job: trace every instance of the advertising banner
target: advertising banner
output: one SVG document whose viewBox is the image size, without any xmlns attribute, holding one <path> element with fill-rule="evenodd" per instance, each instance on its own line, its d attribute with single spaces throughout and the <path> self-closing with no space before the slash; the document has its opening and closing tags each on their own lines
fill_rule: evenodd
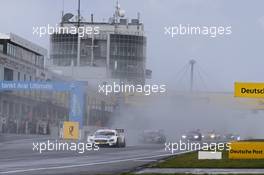
<svg viewBox="0 0 264 175">
<path fill-rule="evenodd" d="M 234 89 L 234 96 L 236 97 L 253 98 L 264 98 L 264 83 L 259 83 L 247 82 L 235 82 Z"/>
<path fill-rule="evenodd" d="M 231 148 L 229 152 L 229 159 L 264 159 L 264 142 L 250 142 L 242 141 L 240 142 L 232 142 L 231 144 Z"/>
</svg>

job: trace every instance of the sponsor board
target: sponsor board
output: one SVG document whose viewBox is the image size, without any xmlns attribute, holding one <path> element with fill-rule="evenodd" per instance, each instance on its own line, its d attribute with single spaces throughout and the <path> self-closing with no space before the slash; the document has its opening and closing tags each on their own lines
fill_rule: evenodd
<svg viewBox="0 0 264 175">
<path fill-rule="evenodd" d="M 79 139 L 79 122 L 74 122 L 68 121 L 70 122 L 64 122 L 63 127 L 63 138 L 66 139 L 75 139 L 75 140 Z"/>
<path fill-rule="evenodd" d="M 235 82 L 234 87 L 234 96 L 237 97 L 254 98 L 264 98 L 264 83 L 245 82 Z"/>
<path fill-rule="evenodd" d="M 69 92 L 71 93 L 70 104 L 69 108 L 70 106 L 69 120 L 72 121 L 79 122 L 80 128 L 82 128 L 83 122 L 83 117 L 84 113 L 83 113 L 85 97 L 85 92 L 86 82 L 78 81 L 70 82 L 72 83 L 66 82 L 49 82 L 29 81 L 0 81 L 0 91 L 7 91 L 14 90 L 18 91 L 23 90 L 29 90 L 27 91 L 33 90 L 54 91 L 65 92 L 63 91 Z"/>
<path fill-rule="evenodd" d="M 229 159 L 264 159 L 264 142 L 254 142 L 246 141 L 242 141 L 240 142 L 231 142 L 231 146 L 230 144 L 231 149 L 229 151 Z"/>
<path fill-rule="evenodd" d="M 218 152 L 204 151 L 199 151 L 198 154 L 198 159 L 201 160 L 218 160 L 222 159 L 222 152 Z"/>
</svg>

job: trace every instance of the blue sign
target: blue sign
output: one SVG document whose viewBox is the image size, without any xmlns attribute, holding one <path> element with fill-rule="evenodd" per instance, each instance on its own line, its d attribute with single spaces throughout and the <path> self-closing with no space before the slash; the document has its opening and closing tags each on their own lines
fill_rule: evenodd
<svg viewBox="0 0 264 175">
<path fill-rule="evenodd" d="M 72 121 L 79 122 L 79 126 L 82 127 L 83 123 L 83 114 L 85 95 L 85 82 L 42 82 L 22 81 L 0 81 L 0 90 L 31 90 L 62 91 L 71 91 L 70 108 L 69 120 Z"/>
<path fill-rule="evenodd" d="M 71 87 L 71 94 L 70 107 L 71 105 L 70 112 L 70 121 L 72 121 L 79 122 L 79 123 L 82 128 L 83 122 L 83 115 L 84 117 L 83 111 L 84 107 L 85 93 L 84 84 L 83 84 L 79 82 L 74 82 L 76 83 L 72 83 L 70 89 Z"/>
</svg>

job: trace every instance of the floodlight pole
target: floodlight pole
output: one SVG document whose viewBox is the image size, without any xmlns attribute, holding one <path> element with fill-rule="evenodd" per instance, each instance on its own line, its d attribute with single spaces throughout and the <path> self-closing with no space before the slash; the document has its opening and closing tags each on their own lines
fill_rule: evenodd
<svg viewBox="0 0 264 175">
<path fill-rule="evenodd" d="M 191 59 L 189 63 L 191 67 L 190 76 L 190 92 L 193 92 L 193 88 L 194 76 L 194 65 L 196 62 L 196 61 L 192 59 L 192 61 Z"/>
<path fill-rule="evenodd" d="M 77 20 L 77 27 L 78 35 L 77 38 L 78 36 L 77 47 L 77 66 L 80 66 L 80 49 L 81 39 L 79 35 L 80 20 L 80 0 L 78 0 L 78 20 L 77 18 L 78 22 Z"/>
</svg>

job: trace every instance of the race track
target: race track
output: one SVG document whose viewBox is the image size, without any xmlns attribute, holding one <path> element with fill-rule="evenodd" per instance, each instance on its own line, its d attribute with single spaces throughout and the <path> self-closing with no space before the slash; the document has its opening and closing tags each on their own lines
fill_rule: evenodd
<svg viewBox="0 0 264 175">
<path fill-rule="evenodd" d="M 148 163 L 156 161 L 169 155 L 164 149 L 164 145 L 152 144 L 147 144 L 129 145 L 125 148 L 102 148 L 98 151 L 87 151 L 82 154 L 70 151 L 53 151 L 41 153 L 32 150 L 32 143 L 35 139 L 21 139 L 23 140 L 8 141 L 0 143 L 0 174 L 24 174 L 28 175 L 33 174 L 43 175 L 50 174 L 113 174 L 129 171 Z"/>
</svg>

